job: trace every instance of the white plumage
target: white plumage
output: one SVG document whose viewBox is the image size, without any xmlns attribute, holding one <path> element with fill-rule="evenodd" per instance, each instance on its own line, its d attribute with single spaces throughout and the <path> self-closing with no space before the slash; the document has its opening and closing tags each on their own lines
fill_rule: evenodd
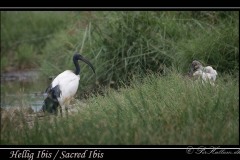
<svg viewBox="0 0 240 160">
<path fill-rule="evenodd" d="M 58 85 L 61 92 L 60 97 L 57 98 L 58 101 L 61 107 L 62 106 L 65 110 L 65 104 L 68 104 L 71 99 L 72 98 L 73 98 L 77 91 L 79 85 L 80 75 L 77 75 L 70 70 L 67 70 L 57 76 L 53 81 L 52 84 L 52 88 L 53 88 Z"/>
<path fill-rule="evenodd" d="M 79 85 L 80 75 L 80 67 L 78 61 L 79 60 L 81 60 L 89 65 L 92 69 L 95 74 L 95 70 L 91 63 L 86 59 L 82 56 L 80 54 L 76 53 L 73 57 L 73 62 L 76 68 L 75 72 L 71 71 L 72 70 L 67 70 L 58 75 L 52 82 L 48 88 L 46 90 L 47 97 L 44 101 L 42 108 L 43 111 L 48 111 L 48 112 L 57 114 L 57 108 L 60 104 L 60 111 L 62 115 L 62 108 L 67 109 L 67 105 L 69 105 L 70 100 L 73 98 L 77 91 Z"/>
<path fill-rule="evenodd" d="M 191 73 L 193 77 L 198 78 L 200 77 L 201 78 L 203 83 L 208 82 L 212 85 L 216 85 L 214 84 L 217 76 L 217 71 L 210 66 L 204 67 L 203 67 L 201 63 L 195 60 L 195 61 L 192 62 L 191 70 L 190 73 Z"/>
</svg>

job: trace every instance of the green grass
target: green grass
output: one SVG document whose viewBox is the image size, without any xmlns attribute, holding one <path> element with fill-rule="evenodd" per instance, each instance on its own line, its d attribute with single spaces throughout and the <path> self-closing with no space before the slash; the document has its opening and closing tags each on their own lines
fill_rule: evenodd
<svg viewBox="0 0 240 160">
<path fill-rule="evenodd" d="M 134 77 L 130 86 L 127 86 L 118 90 L 114 90 L 110 89 L 105 91 L 103 96 L 97 95 L 87 100 L 85 108 L 77 105 L 80 104 L 76 102 L 77 106 L 81 108 L 78 113 L 68 118 L 53 118 L 52 123 L 47 119 L 44 121 L 36 121 L 35 126 L 31 129 L 26 126 L 19 129 L 16 124 L 6 121 L 2 125 L 1 140 L 1 144 L 104 144 L 150 144 L 154 145 L 177 144 L 183 145 L 190 144 L 203 145 L 212 144 L 216 145 L 239 144 L 239 86 L 238 79 L 232 79 L 232 76 L 220 75 L 217 80 L 215 88 L 209 85 L 203 85 L 197 81 L 193 81 L 188 78 L 174 72 L 165 76 L 161 76 L 156 74 L 150 74 L 144 78 L 138 77 Z"/>
<path fill-rule="evenodd" d="M 78 51 L 90 61 L 96 69 L 96 76 L 88 66 L 80 62 L 81 69 L 80 94 L 88 97 L 87 106 L 82 108 L 78 114 L 67 119 L 52 118 L 51 124 L 48 118 L 44 121 L 36 121 L 35 127 L 31 129 L 24 125 L 26 123 L 20 118 L 10 120 L 11 116 L 3 120 L 1 124 L 1 144 L 8 144 L 238 144 L 239 138 L 239 105 L 238 76 L 239 68 L 239 12 L 235 11 L 140 11 L 68 12 L 8 12 L 2 11 L 1 16 L 1 71 L 7 71 L 32 68 L 38 68 L 41 72 L 40 78 L 46 79 L 50 76 L 55 76 L 67 69 L 74 69 L 72 58 L 73 53 Z M 204 86 L 187 78 L 182 76 L 186 74 L 189 69 L 189 65 L 195 58 L 205 65 L 210 65 L 218 71 L 219 76 L 215 87 Z M 78 102 L 76 107 L 81 107 Z"/>
<path fill-rule="evenodd" d="M 8 66 L 15 66 L 15 69 L 31 67 L 39 67 L 43 77 L 54 76 L 67 69 L 74 69 L 72 62 L 72 54 L 77 51 L 88 58 L 92 62 L 96 69 L 96 77 L 94 77 L 91 71 L 86 65 L 81 63 L 81 76 L 82 84 L 79 88 L 83 91 L 94 90 L 102 85 L 107 86 L 116 87 L 120 85 L 122 80 L 125 84 L 129 83 L 133 75 L 144 75 L 149 71 L 165 73 L 169 69 L 173 67 L 177 68 L 178 72 L 185 74 L 188 70 L 189 65 L 195 58 L 206 65 L 211 65 L 221 73 L 234 73 L 239 70 L 239 12 L 231 11 L 134 11 L 72 12 L 1 12 L 2 23 L 1 24 L 2 41 L 1 46 L 2 51 L 1 60 L 2 70 L 7 70 Z M 22 46 L 28 49 L 26 53 Z"/>
<path fill-rule="evenodd" d="M 13 66 L 15 70 L 30 68 L 35 68 L 40 66 L 40 64 L 36 62 L 40 61 L 41 56 L 45 54 L 41 51 L 50 39 L 54 38 L 55 34 L 56 33 L 70 25 L 71 21 L 75 20 L 73 12 L 67 12 L 35 11 L 1 11 L 1 57 L 9 59 L 0 67 L 4 71 L 9 71 L 8 66 Z M 25 49 L 29 49 L 27 52 Z M 24 53 L 25 50 L 27 53 Z"/>
</svg>

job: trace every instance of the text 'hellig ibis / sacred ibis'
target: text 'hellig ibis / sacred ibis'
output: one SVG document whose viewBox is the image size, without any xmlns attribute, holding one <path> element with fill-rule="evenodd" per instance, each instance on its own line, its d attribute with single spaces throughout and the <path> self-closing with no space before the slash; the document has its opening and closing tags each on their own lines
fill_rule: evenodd
<svg viewBox="0 0 240 160">
<path fill-rule="evenodd" d="M 75 71 L 67 70 L 58 75 L 52 82 L 46 90 L 45 92 L 47 96 L 43 103 L 42 109 L 44 112 L 47 111 L 51 113 L 57 114 L 57 109 L 59 105 L 61 114 L 62 116 L 62 107 L 66 108 L 64 109 L 67 110 L 67 104 L 68 106 L 70 101 L 76 93 L 79 85 L 80 75 L 80 67 L 78 61 L 79 60 L 83 61 L 84 62 L 90 66 L 95 74 L 95 70 L 92 64 L 85 58 L 81 55 L 77 53 L 76 52 L 73 56 L 73 62 L 75 66 Z"/>
<path fill-rule="evenodd" d="M 214 83 L 216 79 L 217 75 L 217 71 L 210 66 L 204 67 L 203 66 L 199 61 L 194 60 L 191 65 L 190 70 L 190 75 L 194 77 L 195 78 L 201 78 L 203 83 L 208 82 L 212 85 L 214 86 Z"/>
</svg>

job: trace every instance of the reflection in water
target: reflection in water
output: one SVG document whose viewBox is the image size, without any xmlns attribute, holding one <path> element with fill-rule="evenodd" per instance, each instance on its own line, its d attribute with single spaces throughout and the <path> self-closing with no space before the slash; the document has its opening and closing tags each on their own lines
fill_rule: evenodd
<svg viewBox="0 0 240 160">
<path fill-rule="evenodd" d="M 16 75 L 16 72 L 11 75 L 12 74 L 1 74 L 1 107 L 6 109 L 12 107 L 31 107 L 34 112 L 38 112 L 41 108 L 44 98 L 45 98 L 43 94 L 47 85 L 45 84 L 48 84 L 47 79 L 43 80 L 38 77 L 36 73 L 31 71 L 31 75 L 30 73 L 26 73 L 22 74 L 18 73 Z M 20 76 L 23 75 L 23 77 Z M 25 76 L 28 75 L 30 76 Z"/>
</svg>

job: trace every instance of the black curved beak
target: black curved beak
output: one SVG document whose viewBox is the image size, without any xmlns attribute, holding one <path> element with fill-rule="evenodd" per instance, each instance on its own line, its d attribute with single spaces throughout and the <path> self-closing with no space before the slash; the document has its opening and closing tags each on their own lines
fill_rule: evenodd
<svg viewBox="0 0 240 160">
<path fill-rule="evenodd" d="M 90 66 L 94 73 L 95 73 L 95 70 L 93 66 L 87 59 L 82 56 L 81 55 L 80 60 L 81 60 Z"/>
</svg>

